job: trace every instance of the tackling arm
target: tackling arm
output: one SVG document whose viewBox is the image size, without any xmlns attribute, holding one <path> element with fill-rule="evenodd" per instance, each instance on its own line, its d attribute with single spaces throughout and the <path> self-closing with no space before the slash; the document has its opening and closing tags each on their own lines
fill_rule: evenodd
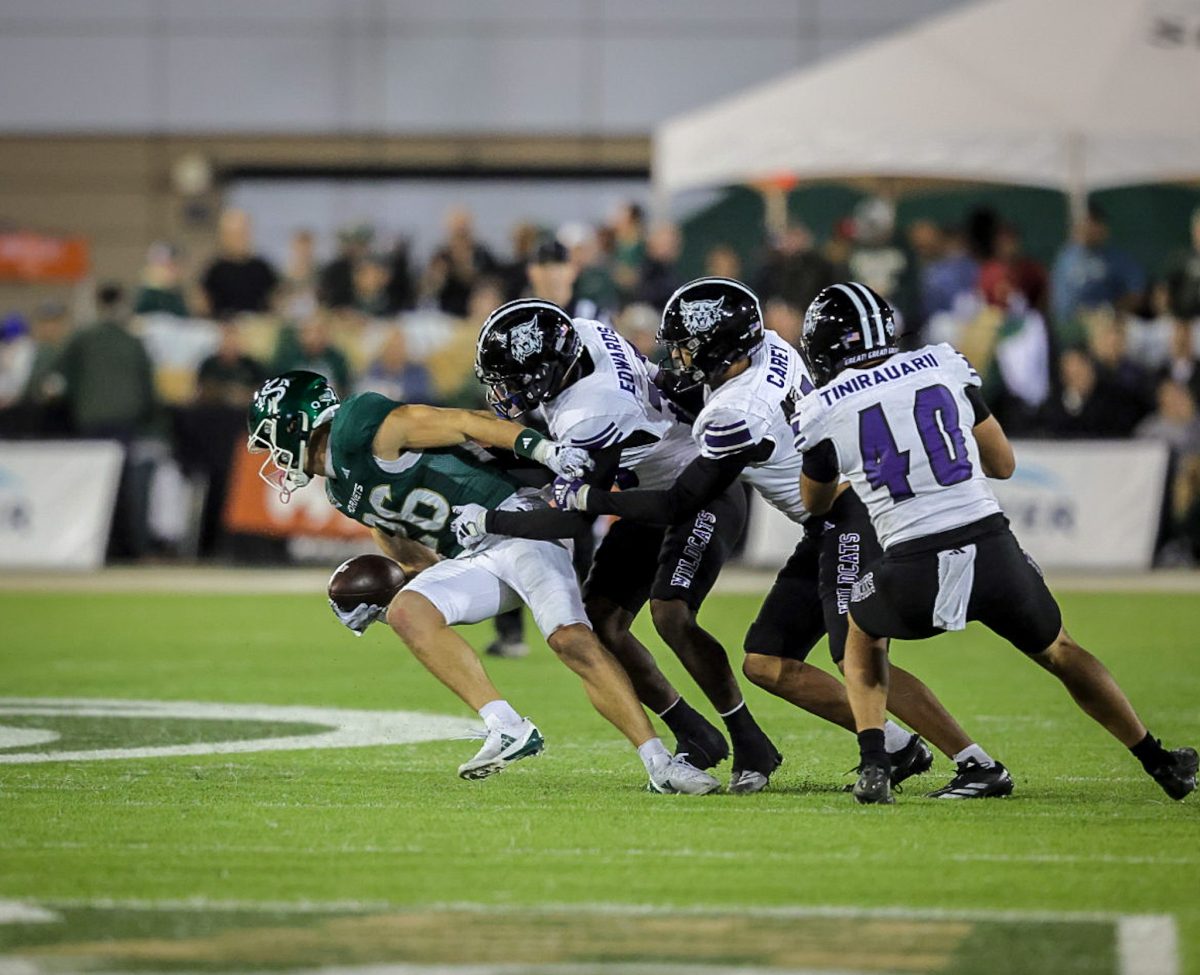
<svg viewBox="0 0 1200 975">
<path fill-rule="evenodd" d="M 393 409 L 379 427 L 372 444 L 374 455 L 383 460 L 395 459 L 404 451 L 456 446 L 468 441 L 475 441 L 485 446 L 506 449 L 544 465 L 559 475 L 578 476 L 590 467 L 591 461 L 585 451 L 549 440 L 538 431 L 481 412 L 416 405 L 402 405 Z"/>
<path fill-rule="evenodd" d="M 582 513 L 551 508 L 540 508 L 526 511 L 491 510 L 486 513 L 484 525 L 487 533 L 543 540 L 573 538 L 590 529 L 593 518 Z M 624 442 L 593 454 L 596 464 L 592 480 L 606 490 L 613 483 L 619 466 L 621 451 L 631 443 Z"/>
<path fill-rule="evenodd" d="M 670 525 L 687 518 L 716 498 L 732 484 L 747 466 L 766 458 L 774 448 L 770 441 L 763 441 L 736 453 L 716 459 L 702 456 L 695 459 L 686 467 L 670 488 L 658 490 L 636 490 L 613 492 L 590 489 L 581 497 L 583 511 L 590 515 L 611 514 L 649 524 Z"/>
</svg>

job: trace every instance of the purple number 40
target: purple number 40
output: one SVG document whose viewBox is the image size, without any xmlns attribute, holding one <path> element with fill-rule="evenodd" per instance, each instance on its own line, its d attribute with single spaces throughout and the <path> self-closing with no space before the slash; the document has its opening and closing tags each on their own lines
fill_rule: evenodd
<svg viewBox="0 0 1200 975">
<path fill-rule="evenodd" d="M 951 391 L 941 384 L 919 389 L 914 398 L 913 417 L 934 478 L 941 486 L 949 486 L 969 479 L 973 472 L 963 432 L 959 424 L 959 409 Z M 907 500 L 914 496 L 909 480 L 910 466 L 909 451 L 900 451 L 881 404 L 875 404 L 859 412 L 859 436 L 865 474 L 872 488 L 886 487 L 894 503 Z"/>
</svg>

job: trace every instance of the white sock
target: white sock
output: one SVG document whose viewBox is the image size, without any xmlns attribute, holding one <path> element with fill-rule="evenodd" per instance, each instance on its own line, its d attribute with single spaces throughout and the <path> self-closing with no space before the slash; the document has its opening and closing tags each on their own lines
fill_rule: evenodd
<svg viewBox="0 0 1200 975">
<path fill-rule="evenodd" d="M 652 772 L 655 767 L 659 767 L 663 764 L 670 761 L 671 756 L 659 737 L 655 737 L 650 739 L 636 749 L 648 773 Z"/>
<path fill-rule="evenodd" d="M 889 719 L 884 723 L 885 750 L 890 753 L 897 752 L 908 744 L 912 737 L 912 732 L 908 731 Z"/>
<path fill-rule="evenodd" d="M 979 745 L 973 743 L 953 756 L 954 761 L 959 765 L 968 759 L 973 758 L 981 765 L 985 767 L 991 767 L 995 765 L 995 760 L 990 757 Z"/>
<path fill-rule="evenodd" d="M 744 699 L 739 704 L 732 709 L 724 713 L 718 712 L 721 718 L 726 719 L 745 707 L 745 702 Z"/>
<path fill-rule="evenodd" d="M 669 706 L 662 711 L 656 713 L 660 718 L 663 717 L 682 701 L 682 697 L 678 696 Z"/>
<path fill-rule="evenodd" d="M 501 699 L 486 703 L 483 707 L 479 709 L 479 713 L 489 731 L 499 727 L 505 727 L 521 723 L 521 717 L 509 704 L 506 700 Z"/>
</svg>

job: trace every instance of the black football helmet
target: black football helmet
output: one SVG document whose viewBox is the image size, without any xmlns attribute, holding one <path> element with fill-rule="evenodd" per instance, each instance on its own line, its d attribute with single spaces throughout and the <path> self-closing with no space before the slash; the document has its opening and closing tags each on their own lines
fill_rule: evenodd
<svg viewBox="0 0 1200 975">
<path fill-rule="evenodd" d="M 751 353 L 763 340 L 764 332 L 762 311 L 757 296 L 745 285 L 731 278 L 705 277 L 690 282 L 677 290 L 665 305 L 657 339 L 672 355 L 666 367 L 680 378 L 679 389 L 686 389 L 720 376 L 733 363 Z M 685 365 L 680 354 L 684 350 L 691 360 Z"/>
<path fill-rule="evenodd" d="M 500 306 L 485 321 L 477 342 L 475 361 L 475 374 L 487 388 L 489 404 L 500 417 L 514 419 L 552 398 L 561 390 L 568 373 L 580 358 L 583 345 L 570 317 L 562 308 L 550 302 L 537 299 L 519 299 Z"/>
<path fill-rule="evenodd" d="M 819 385 L 824 385 L 845 368 L 861 363 L 893 355 L 899 352 L 893 310 L 887 301 L 869 287 L 857 282 L 833 284 L 819 292 L 806 311 L 801 338 L 802 351 L 814 381 Z"/>
</svg>

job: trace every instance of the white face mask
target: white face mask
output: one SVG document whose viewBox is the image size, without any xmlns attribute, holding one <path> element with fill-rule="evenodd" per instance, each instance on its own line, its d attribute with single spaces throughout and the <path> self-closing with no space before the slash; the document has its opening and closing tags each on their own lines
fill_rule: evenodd
<svg viewBox="0 0 1200 975">
<path fill-rule="evenodd" d="M 278 446 L 274 442 L 276 420 L 272 416 L 263 419 L 248 441 L 248 450 L 252 453 L 265 453 L 266 455 L 258 473 L 259 478 L 278 492 L 281 502 L 287 504 L 293 492 L 307 485 L 312 479 L 304 470 L 307 453 L 307 439 L 301 441 L 295 457 L 292 452 Z"/>
</svg>

